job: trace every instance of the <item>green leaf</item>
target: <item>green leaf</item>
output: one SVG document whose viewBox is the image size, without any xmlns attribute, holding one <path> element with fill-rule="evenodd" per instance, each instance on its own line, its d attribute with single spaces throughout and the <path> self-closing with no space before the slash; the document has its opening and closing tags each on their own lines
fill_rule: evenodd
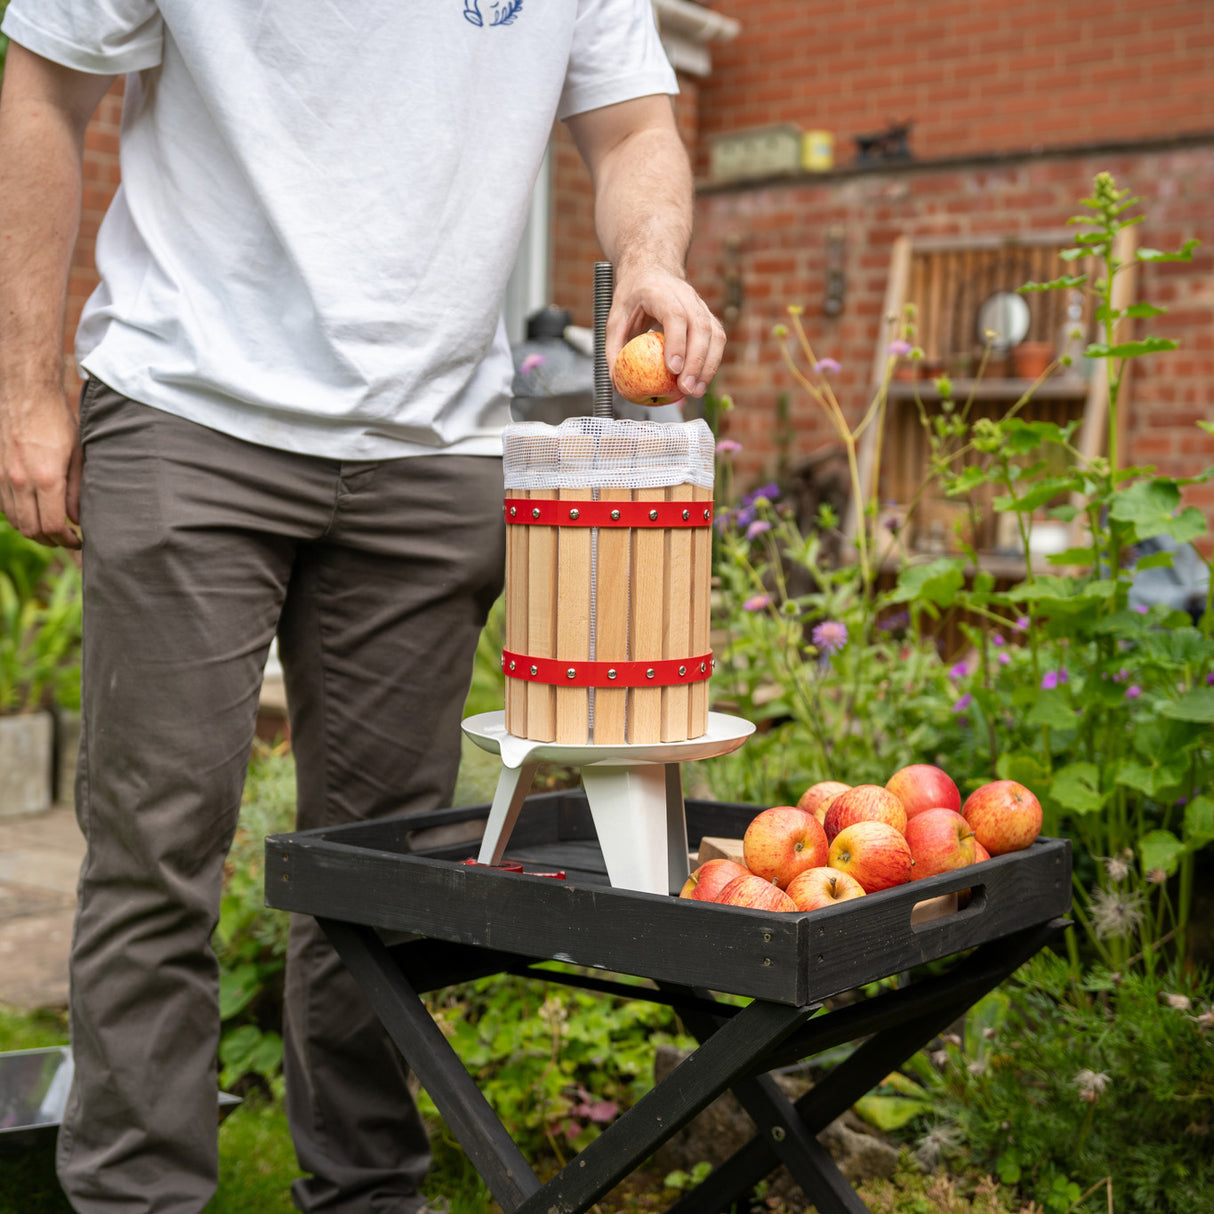
<svg viewBox="0 0 1214 1214">
<path fill-rule="evenodd" d="M 1122 313 L 1126 318 L 1140 319 L 1148 319 L 1166 313 L 1168 309 L 1144 302 L 1129 305 Z"/>
<path fill-rule="evenodd" d="M 1135 565 L 1135 571 L 1142 571 L 1154 568 L 1172 568 L 1174 563 L 1172 553 L 1168 551 L 1160 551 L 1140 558 Z"/>
<path fill-rule="evenodd" d="M 1160 709 L 1160 715 L 1176 720 L 1198 723 L 1214 723 L 1214 687 L 1191 688 L 1175 701 L 1165 703 Z"/>
<path fill-rule="evenodd" d="M 1182 843 L 1172 832 L 1164 830 L 1153 830 L 1139 840 L 1138 848 L 1142 870 L 1145 874 L 1155 870 L 1162 870 L 1170 877 L 1176 873 L 1179 859 L 1184 850 Z"/>
<path fill-rule="evenodd" d="M 1141 262 L 1187 262 L 1192 260 L 1192 250 L 1201 243 L 1196 239 L 1188 239 L 1179 251 L 1171 253 L 1144 247 L 1137 250 L 1136 259 Z"/>
<path fill-rule="evenodd" d="M 1060 689 L 1049 689 L 1041 692 L 1036 703 L 1025 719 L 1027 724 L 1034 726 L 1046 726 L 1057 729 L 1072 729 L 1078 725 L 1078 715 L 1070 705 L 1066 693 Z"/>
<path fill-rule="evenodd" d="M 1014 418 L 1003 421 L 1000 426 L 1006 453 L 1018 455 L 1026 454 L 1048 441 L 1057 444 L 1062 443 L 1065 439 L 1063 428 L 1054 423 L 1041 421 L 1034 422 L 1026 421 L 1020 418 Z"/>
<path fill-rule="evenodd" d="M 1095 764 L 1079 761 L 1061 768 L 1054 775 L 1049 795 L 1062 807 L 1080 815 L 1098 811 L 1104 806 L 1105 796 L 1099 790 L 1099 772 Z"/>
<path fill-rule="evenodd" d="M 1048 503 L 1055 497 L 1081 490 L 1081 482 L 1077 476 L 1045 477 L 1033 485 L 1024 493 L 1014 499 L 1005 496 L 996 498 L 994 505 L 997 511 L 1015 510 L 1021 512 L 1033 510 Z"/>
<path fill-rule="evenodd" d="M 1186 848 L 1190 850 L 1197 850 L 1214 840 L 1214 798 L 1204 795 L 1199 795 L 1191 800 L 1185 807 L 1184 822 L 1183 828 Z"/>
<path fill-rule="evenodd" d="M 219 1011 L 221 1020 L 229 1019 L 245 1008 L 257 994 L 260 988 L 260 972 L 258 966 L 252 963 L 244 963 L 221 973 L 219 988 Z"/>
<path fill-rule="evenodd" d="M 1184 761 L 1175 767 L 1141 763 L 1134 759 L 1124 758 L 1115 766 L 1114 781 L 1117 785 L 1135 790 L 1155 799 L 1160 799 L 1162 793 L 1178 787 L 1184 778 L 1185 770 Z"/>
<path fill-rule="evenodd" d="M 1180 502 L 1180 491 L 1174 482 L 1166 478 L 1157 477 L 1152 479 L 1138 481 L 1115 494 L 1109 512 L 1113 519 L 1134 524 L 1140 539 L 1160 534 L 1167 529 Z"/>
<path fill-rule="evenodd" d="M 938 559 L 927 564 L 904 566 L 900 572 L 898 582 L 891 596 L 893 602 L 927 601 L 941 607 L 949 607 L 964 584 L 964 577 L 959 560 Z"/>
<path fill-rule="evenodd" d="M 1018 288 L 1018 292 L 1029 292 L 1064 289 L 1078 287 L 1087 282 L 1087 275 L 1064 275 L 1052 280 L 1043 282 L 1033 281 L 1026 283 Z"/>
<path fill-rule="evenodd" d="M 1049 564 L 1061 566 L 1080 565 L 1090 565 L 1093 560 L 1093 553 L 1090 547 L 1069 548 L 1062 552 L 1049 555 L 1046 559 Z"/>
<path fill-rule="evenodd" d="M 1043 789 L 1049 784 L 1051 777 L 1050 771 L 1034 752 L 1003 752 L 996 761 L 996 774 L 1001 779 L 1013 780 L 1031 789 Z"/>
<path fill-rule="evenodd" d="M 1211 422 L 1202 420 L 1198 420 L 1196 424 L 1207 433 L 1214 434 L 1214 422 Z"/>
<path fill-rule="evenodd" d="M 897 1095 L 883 1095 L 871 1093 L 860 1098 L 853 1107 L 860 1117 L 883 1132 L 890 1132 L 906 1125 L 916 1117 L 931 1110 L 933 1106 L 930 1100 Z"/>
<path fill-rule="evenodd" d="M 1091 343 L 1085 351 L 1085 358 L 1126 358 L 1174 350 L 1179 347 L 1179 343 L 1173 339 L 1156 337 L 1152 336 L 1110 346 L 1104 343 Z"/>
</svg>

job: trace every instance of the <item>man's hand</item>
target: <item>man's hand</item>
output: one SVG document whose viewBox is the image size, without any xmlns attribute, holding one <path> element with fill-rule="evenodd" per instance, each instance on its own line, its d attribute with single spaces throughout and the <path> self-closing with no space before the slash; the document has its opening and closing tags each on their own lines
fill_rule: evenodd
<svg viewBox="0 0 1214 1214">
<path fill-rule="evenodd" d="M 79 523 L 80 476 L 82 463 L 76 416 L 61 388 L 50 388 L 33 399 L 7 396 L 0 403 L 0 511 L 24 536 L 47 545 L 79 550 L 82 541 L 72 525 Z"/>
<path fill-rule="evenodd" d="M 607 364 L 610 369 L 624 344 L 634 336 L 658 325 L 664 332 L 667 367 L 678 377 L 680 390 L 687 396 L 702 397 L 719 368 L 725 345 L 725 332 L 718 320 L 683 276 L 655 267 L 639 266 L 636 273 L 617 272 L 613 301 L 607 324 L 605 346 Z"/>
<path fill-rule="evenodd" d="M 79 548 L 81 540 L 70 524 L 78 523 L 81 462 L 77 418 L 62 386 L 65 302 L 70 264 L 79 221 L 83 140 L 89 118 L 114 77 L 79 72 L 57 65 L 13 42 L 8 47 L 0 106 L 0 510 L 25 536 L 45 544 Z"/>
<path fill-rule="evenodd" d="M 567 124 L 594 180 L 596 226 L 602 247 L 615 268 L 615 290 L 606 330 L 605 352 L 609 368 L 626 341 L 657 324 L 664 330 L 667 363 L 686 396 L 702 396 L 719 368 L 726 340 L 723 328 L 685 277 L 684 264 L 692 228 L 692 180 L 688 157 L 677 130 L 669 97 L 657 94 L 571 116 Z"/>
</svg>

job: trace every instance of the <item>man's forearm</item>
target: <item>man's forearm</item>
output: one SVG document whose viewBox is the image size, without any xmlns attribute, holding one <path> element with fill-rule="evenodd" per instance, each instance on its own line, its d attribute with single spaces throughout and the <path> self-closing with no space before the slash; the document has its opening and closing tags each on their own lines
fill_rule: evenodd
<svg viewBox="0 0 1214 1214">
<path fill-rule="evenodd" d="M 622 273 L 634 266 L 643 264 L 682 276 L 692 231 L 693 195 L 691 176 L 684 148 L 674 130 L 645 128 L 621 140 L 602 161 L 596 179 L 595 221 L 598 235 L 605 253 Z"/>
<path fill-rule="evenodd" d="M 69 270 L 80 217 L 81 155 L 78 133 L 63 112 L 43 99 L 18 92 L 11 76 L 0 102 L 0 399 L 11 401 L 20 394 L 62 385 L 64 316 Z"/>
</svg>

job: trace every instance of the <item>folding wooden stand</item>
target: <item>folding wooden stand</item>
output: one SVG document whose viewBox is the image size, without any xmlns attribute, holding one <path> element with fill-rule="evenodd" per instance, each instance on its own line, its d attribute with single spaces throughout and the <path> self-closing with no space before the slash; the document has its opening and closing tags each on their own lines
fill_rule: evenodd
<svg viewBox="0 0 1214 1214">
<path fill-rule="evenodd" d="M 671 1207 L 668 1214 L 720 1214 L 739 1202 L 777 1165 L 786 1164 L 821 1214 L 864 1214 L 866 1207 L 817 1141 L 816 1134 L 1046 944 L 1070 907 L 1070 844 L 1058 839 L 1040 840 L 1027 850 L 816 912 L 779 914 L 714 905 L 607 887 L 592 821 L 582 796 L 557 793 L 528 800 L 512 833 L 509 855 L 529 868 L 564 868 L 566 880 L 466 864 L 473 842 L 427 849 L 428 841 L 461 833 L 471 841 L 488 805 L 268 838 L 265 898 L 272 907 L 315 915 L 505 1214 L 583 1214 L 725 1089 L 732 1089 L 759 1127 L 749 1143 Z M 421 993 L 500 971 L 668 1004 L 701 1043 L 695 1052 L 547 1182 L 541 1183 L 431 1017 Z M 788 1101 L 767 1072 L 853 1041 L 863 1042 L 824 1080 L 795 1102 Z M 692 801 L 687 804 L 688 837 L 739 835 L 758 807 Z M 911 912 L 921 900 L 967 890 L 959 912 L 912 926 Z M 823 1010 L 826 999 L 895 974 L 906 981 L 836 1010 Z M 585 972 L 589 969 L 652 979 L 652 990 Z M 745 1008 L 720 1002 L 712 991 L 751 996 Z M 561 972 L 532 968 L 546 959 L 584 968 Z M 956 956 L 951 966 L 923 977 L 924 963 Z"/>
</svg>

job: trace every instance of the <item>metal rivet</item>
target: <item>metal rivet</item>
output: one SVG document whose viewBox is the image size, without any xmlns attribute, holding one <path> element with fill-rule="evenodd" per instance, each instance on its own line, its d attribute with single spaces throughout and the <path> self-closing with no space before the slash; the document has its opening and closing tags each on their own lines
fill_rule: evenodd
<svg viewBox="0 0 1214 1214">
<path fill-rule="evenodd" d="M 537 507 L 532 509 L 532 515 L 533 519 L 539 519 L 541 513 L 540 509 Z"/>
<path fill-rule="evenodd" d="M 717 663 L 716 662 L 715 658 L 714 658 L 711 663 L 712 669 L 715 671 Z"/>
<path fill-rule="evenodd" d="M 567 672 L 567 678 L 572 679 L 576 679 L 576 668 L 568 668 L 566 674 Z"/>
<path fill-rule="evenodd" d="M 687 670 L 686 666 L 680 666 L 678 669 L 678 674 L 681 676 L 685 676 Z"/>
<path fill-rule="evenodd" d="M 656 521 L 658 518 L 658 512 L 655 508 L 649 512 L 649 516 L 648 516 L 651 521 Z"/>
<path fill-rule="evenodd" d="M 700 671 L 701 673 L 705 672 L 706 668 L 706 664 L 702 661 L 700 664 Z"/>
<path fill-rule="evenodd" d="M 517 508 L 512 506 L 509 513 L 512 518 L 517 516 Z"/>
<path fill-rule="evenodd" d="M 537 676 L 538 672 L 538 668 L 533 664 L 530 668 L 530 673 L 532 677 Z"/>
<path fill-rule="evenodd" d="M 786 1134 L 784 1127 L 779 1125 L 771 1127 L 771 1135 L 774 1141 L 780 1142 L 784 1141 Z"/>
<path fill-rule="evenodd" d="M 617 521 L 621 518 L 619 509 L 613 509 L 610 513 L 610 519 L 613 521 Z"/>
<path fill-rule="evenodd" d="M 571 520 L 577 520 L 580 516 L 579 511 L 575 508 L 570 510 L 569 516 Z"/>
<path fill-rule="evenodd" d="M 608 678 L 613 680 L 617 678 L 617 672 L 613 667 L 607 671 Z"/>
<path fill-rule="evenodd" d="M 646 670 L 646 678 L 651 679 L 655 678 L 655 671 L 652 667 Z"/>
<path fill-rule="evenodd" d="M 509 665 L 509 669 L 513 672 L 516 668 L 516 663 L 513 659 Z"/>
<path fill-rule="evenodd" d="M 684 509 L 682 513 L 682 517 L 684 521 L 690 520 L 690 512 L 688 509 Z"/>
<path fill-rule="evenodd" d="M 703 514 L 703 518 L 707 521 L 710 517 L 710 509 L 705 509 Z"/>
</svg>

